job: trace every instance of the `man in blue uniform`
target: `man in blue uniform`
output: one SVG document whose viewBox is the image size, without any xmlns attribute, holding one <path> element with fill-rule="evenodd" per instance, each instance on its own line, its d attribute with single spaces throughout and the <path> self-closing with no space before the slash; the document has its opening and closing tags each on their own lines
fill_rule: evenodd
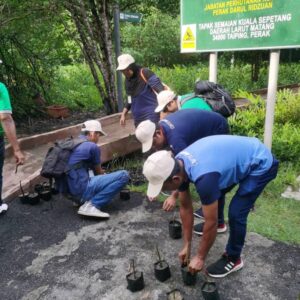
<svg viewBox="0 0 300 300">
<path fill-rule="evenodd" d="M 228 213 L 230 232 L 225 252 L 219 260 L 207 267 L 208 274 L 213 277 L 223 277 L 242 268 L 243 264 L 241 254 L 245 239 L 246 233 L 247 217 L 251 208 L 267 184 L 276 177 L 278 169 L 278 162 L 269 150 L 257 138 L 224 135 L 203 138 L 185 149 L 173 158 L 170 152 L 163 150 L 150 155 L 144 165 L 143 172 L 149 183 L 147 193 L 148 197 L 152 198 L 157 196 L 162 188 L 175 189 L 187 192 L 181 200 L 180 213 L 183 225 L 184 239 L 184 246 L 179 256 L 182 263 L 190 255 L 189 251 L 192 238 L 193 216 L 192 203 L 189 191 L 189 182 L 194 183 L 202 204 L 205 221 L 203 235 L 196 254 L 190 261 L 189 268 L 190 272 L 198 272 L 203 268 L 206 257 L 215 239 L 217 231 L 218 201 L 221 195 L 225 195 L 232 187 L 238 184 L 239 188 L 231 200 Z"/>
<path fill-rule="evenodd" d="M 229 130 L 227 120 L 218 113 L 196 109 L 184 109 L 168 115 L 165 119 L 161 120 L 156 128 L 155 124 L 148 120 L 141 123 L 136 130 L 136 137 L 142 144 L 142 151 L 147 152 L 151 147 L 156 150 L 160 150 L 164 148 L 169 147 L 173 153 L 175 155 L 196 141 L 202 138 L 213 135 L 228 134 Z M 224 221 L 224 213 L 225 197 L 221 196 L 218 202 L 219 206 L 219 216 L 218 233 L 222 233 L 226 231 L 226 225 Z M 177 191 L 165 200 L 163 207 L 166 211 L 172 210 L 176 204 L 176 200 L 178 196 L 178 192 Z M 194 226 L 194 232 L 199 235 L 202 235 L 203 231 L 203 223 L 200 223 Z M 203 218 L 202 208 L 194 212 L 195 217 Z"/>
<path fill-rule="evenodd" d="M 88 216 L 103 218 L 109 218 L 109 214 L 101 210 L 103 206 L 109 203 L 113 198 L 129 181 L 129 174 L 124 170 L 116 171 L 106 175 L 101 167 L 101 153 L 100 149 L 97 145 L 100 136 L 104 134 L 100 122 L 96 120 L 91 120 L 84 123 L 82 129 L 82 135 L 79 137 L 85 141 L 75 148 L 72 152 L 68 163 L 70 167 L 70 170 L 67 175 L 68 186 L 71 195 L 78 199 L 81 199 L 81 205 L 78 211 L 78 214 Z M 89 169 L 93 170 L 93 172 L 97 176 L 89 177 Z"/>
</svg>

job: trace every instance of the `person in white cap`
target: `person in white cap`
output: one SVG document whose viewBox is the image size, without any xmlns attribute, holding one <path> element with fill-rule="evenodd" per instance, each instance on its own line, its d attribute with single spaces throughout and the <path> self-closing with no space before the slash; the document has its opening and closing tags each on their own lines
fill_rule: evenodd
<svg viewBox="0 0 300 300">
<path fill-rule="evenodd" d="M 2 188 L 3 178 L 2 176 L 4 160 L 5 153 L 5 149 L 4 134 L 5 134 L 12 147 L 13 151 L 16 161 L 16 165 L 22 165 L 25 161 L 25 157 L 20 148 L 17 138 L 15 124 L 12 115 L 12 109 L 10 101 L 9 93 L 4 83 L 0 82 L 0 123 L 1 121 L 0 130 L 0 214 L 6 212 L 8 208 L 8 205 L 2 201 Z"/>
<path fill-rule="evenodd" d="M 194 93 L 188 94 L 181 96 L 177 96 L 174 91 L 170 90 L 164 90 L 157 95 L 158 105 L 155 110 L 155 112 L 160 113 L 160 119 L 165 118 L 168 114 L 173 113 L 179 110 L 184 109 L 199 109 L 203 110 L 212 111 L 212 109 L 209 104 L 207 104 L 203 98 L 194 95 Z"/>
<path fill-rule="evenodd" d="M 126 115 L 130 109 L 133 116 L 135 126 L 138 126 L 139 123 L 145 120 L 150 120 L 155 123 L 159 121 L 159 114 L 154 111 L 157 105 L 157 101 L 156 94 L 160 92 L 165 88 L 160 79 L 151 71 L 136 64 L 134 58 L 128 54 L 123 54 L 118 57 L 118 65 L 117 70 L 122 72 L 125 77 L 125 89 L 128 96 L 128 104 L 123 110 L 120 120 L 120 125 L 125 125 Z"/>
<path fill-rule="evenodd" d="M 231 201 L 228 214 L 229 222 L 229 236 L 225 252 L 219 260 L 207 267 L 206 272 L 213 277 L 223 277 L 242 268 L 243 264 L 241 254 L 245 240 L 246 234 L 247 218 L 251 208 L 267 184 L 277 176 L 278 162 L 267 147 L 255 138 L 225 135 L 218 135 L 204 138 L 199 140 L 179 153 L 175 158 L 166 150 L 158 151 L 148 157 L 143 166 L 143 173 L 149 182 L 147 194 L 150 199 L 156 197 L 162 188 L 174 190 L 186 191 L 185 198 L 181 198 L 180 214 L 183 226 L 184 240 L 184 245 L 178 256 L 182 263 L 190 256 L 193 222 L 193 208 L 189 188 L 190 183 L 194 184 L 202 204 L 205 221 L 204 231 L 196 254 L 189 263 L 189 271 L 193 273 L 199 271 L 204 267 L 204 263 L 217 234 L 218 199 L 232 189 L 235 185 L 239 186 Z"/>
<path fill-rule="evenodd" d="M 203 110 L 191 109 L 186 109 L 175 112 L 169 115 L 164 119 L 159 122 L 157 126 L 151 121 L 143 121 L 137 128 L 135 133 L 137 138 L 142 144 L 142 151 L 146 152 L 153 148 L 157 150 L 168 148 L 176 155 L 181 151 L 196 141 L 200 139 L 208 136 L 224 134 L 229 134 L 229 127 L 226 119 L 217 113 Z M 224 219 L 224 214 L 225 198 L 221 197 L 218 202 L 218 226 L 217 233 L 225 233 L 227 229 Z M 171 195 L 164 201 L 163 209 L 170 212 L 176 205 L 177 198 L 182 196 L 177 191 L 173 191 Z M 199 235 L 203 235 L 203 229 L 204 223 L 202 222 L 194 226 L 194 232 Z M 202 219 L 204 218 L 202 208 L 200 208 L 194 212 L 195 217 Z"/>
<path fill-rule="evenodd" d="M 88 216 L 103 218 L 109 218 L 109 214 L 102 211 L 102 207 L 111 202 L 113 198 L 129 181 L 128 171 L 122 170 L 114 172 L 106 175 L 101 167 L 101 153 L 100 149 L 97 145 L 100 136 L 106 135 L 102 128 L 101 123 L 96 120 L 90 120 L 83 123 L 80 138 L 86 140 L 72 151 L 68 163 L 70 170 L 67 174 L 67 181 L 70 194 L 76 199 L 80 199 L 81 206 L 78 211 L 78 214 Z M 94 172 L 95 176 L 90 177 L 89 172 L 90 168 Z"/>
</svg>

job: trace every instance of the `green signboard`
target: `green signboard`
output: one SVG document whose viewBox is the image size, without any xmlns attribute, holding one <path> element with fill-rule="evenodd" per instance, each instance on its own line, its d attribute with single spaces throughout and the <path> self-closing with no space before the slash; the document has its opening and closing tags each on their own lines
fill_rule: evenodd
<svg viewBox="0 0 300 300">
<path fill-rule="evenodd" d="M 194 0 L 181 0 L 181 52 L 209 52 L 222 51 L 266 49 L 300 48 L 300 0 Z"/>
<path fill-rule="evenodd" d="M 121 12 L 120 13 L 120 21 L 124 21 L 136 23 L 140 23 L 142 18 L 142 14 L 140 13 Z"/>
</svg>

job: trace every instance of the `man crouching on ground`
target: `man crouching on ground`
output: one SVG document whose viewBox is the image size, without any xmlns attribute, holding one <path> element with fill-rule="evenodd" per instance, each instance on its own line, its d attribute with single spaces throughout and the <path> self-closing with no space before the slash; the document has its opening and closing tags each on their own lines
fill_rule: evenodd
<svg viewBox="0 0 300 300">
<path fill-rule="evenodd" d="M 82 134 L 79 138 L 86 140 L 74 149 L 72 152 L 68 162 L 70 169 L 67 176 L 68 185 L 71 195 L 81 199 L 81 205 L 78 211 L 78 214 L 88 216 L 103 218 L 109 218 L 109 214 L 101 211 L 102 207 L 109 203 L 113 198 L 129 181 L 129 176 L 127 171 L 123 170 L 118 171 L 108 174 L 104 174 L 104 171 L 101 167 L 101 153 L 100 149 L 97 145 L 100 136 L 105 134 L 102 129 L 100 122 L 96 120 L 85 121 L 82 127 Z M 94 171 L 95 176 L 89 178 L 89 169 Z"/>
<path fill-rule="evenodd" d="M 144 164 L 143 173 L 149 182 L 147 194 L 150 199 L 156 197 L 162 188 L 172 190 L 187 191 L 185 198 L 181 199 L 180 214 L 183 225 L 184 241 L 184 246 L 179 255 L 182 264 L 186 262 L 186 258 L 190 256 L 193 222 L 193 210 L 189 187 L 190 182 L 194 183 L 201 200 L 205 221 L 203 235 L 196 254 L 189 263 L 189 271 L 193 273 L 201 270 L 204 266 L 205 259 L 216 237 L 218 220 L 218 199 L 229 191 L 235 184 L 240 185 L 231 201 L 228 214 L 230 232 L 225 252 L 219 260 L 207 267 L 207 273 L 213 277 L 223 277 L 242 268 L 243 264 L 241 254 L 246 235 L 247 217 L 251 208 L 267 184 L 276 177 L 278 169 L 278 162 L 269 150 L 256 138 L 222 135 L 216 135 L 200 139 L 182 151 L 173 158 L 169 151 L 159 151 L 149 156 Z"/>
</svg>

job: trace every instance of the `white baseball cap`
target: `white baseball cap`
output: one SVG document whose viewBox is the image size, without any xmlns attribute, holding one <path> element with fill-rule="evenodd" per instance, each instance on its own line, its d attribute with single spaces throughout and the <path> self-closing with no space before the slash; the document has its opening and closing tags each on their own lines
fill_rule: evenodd
<svg viewBox="0 0 300 300">
<path fill-rule="evenodd" d="M 171 152 L 164 150 L 156 152 L 149 156 L 145 162 L 143 168 L 143 173 L 149 182 L 147 192 L 147 197 L 156 197 L 160 192 L 165 181 L 171 174 L 174 168 L 175 164 L 175 160 L 172 156 Z"/>
<path fill-rule="evenodd" d="M 119 56 L 117 60 L 118 60 L 118 64 L 119 64 L 117 68 L 117 70 L 122 70 L 120 71 L 127 69 L 129 65 L 135 62 L 134 58 L 131 55 L 127 54 L 123 54 Z"/>
<path fill-rule="evenodd" d="M 103 135 L 107 135 L 102 129 L 101 123 L 99 121 L 95 120 L 90 120 L 83 123 L 81 131 L 84 132 L 84 131 L 95 132 L 99 132 L 103 134 Z"/>
<path fill-rule="evenodd" d="M 169 90 L 163 90 L 165 91 L 161 91 L 157 96 L 158 105 L 155 110 L 155 112 L 159 112 L 163 111 L 163 110 L 167 104 L 173 100 L 176 96 L 176 95 L 173 91 Z"/>
<path fill-rule="evenodd" d="M 149 120 L 145 120 L 139 124 L 135 131 L 136 138 L 142 143 L 142 151 L 143 153 L 148 151 L 151 149 L 153 141 L 153 136 L 155 132 L 156 127 L 155 123 Z"/>
</svg>

